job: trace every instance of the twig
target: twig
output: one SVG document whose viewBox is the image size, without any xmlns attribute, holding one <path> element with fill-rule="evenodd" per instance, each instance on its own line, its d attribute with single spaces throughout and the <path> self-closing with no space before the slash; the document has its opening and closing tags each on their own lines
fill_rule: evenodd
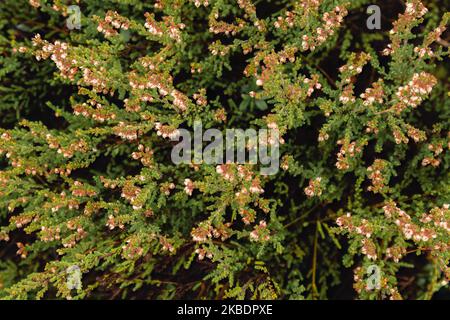
<svg viewBox="0 0 450 320">
<path fill-rule="evenodd" d="M 312 295 L 313 299 L 315 299 L 317 295 L 316 278 L 317 257 L 318 235 L 318 227 L 319 223 L 317 220 L 316 225 L 316 230 L 314 240 L 313 256 L 312 271 L 312 285 L 311 283 L 312 289 Z"/>
<path fill-rule="evenodd" d="M 319 206 L 320 205 L 316 205 L 316 206 L 309 210 L 299 217 L 284 225 L 284 228 L 287 228 L 291 226 L 307 216 L 313 211 L 317 209 Z"/>
<path fill-rule="evenodd" d="M 443 46 L 448 48 L 449 46 L 450 48 L 450 43 L 442 39 L 438 39 L 440 40 L 437 40 L 437 43 L 441 44 Z"/>
</svg>

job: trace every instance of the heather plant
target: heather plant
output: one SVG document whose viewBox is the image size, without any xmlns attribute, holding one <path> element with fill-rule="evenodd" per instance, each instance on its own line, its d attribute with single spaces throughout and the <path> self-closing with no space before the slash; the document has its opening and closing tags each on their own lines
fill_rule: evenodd
<svg viewBox="0 0 450 320">
<path fill-rule="evenodd" d="M 226 299 L 428 299 L 447 295 L 450 276 L 449 90 L 449 1 L 289 0 L 105 0 L 5 0 L 0 3 L 0 277 L 0 299 Z M 279 171 L 265 175 L 261 163 L 192 161 L 188 163 L 173 163 L 171 155 L 183 131 L 193 131 L 199 121 L 203 128 L 225 133 L 227 129 L 269 129 L 277 134 L 266 137 L 267 149 L 279 148 Z M 380 7 L 382 28 L 367 28 L 372 5 Z"/>
</svg>

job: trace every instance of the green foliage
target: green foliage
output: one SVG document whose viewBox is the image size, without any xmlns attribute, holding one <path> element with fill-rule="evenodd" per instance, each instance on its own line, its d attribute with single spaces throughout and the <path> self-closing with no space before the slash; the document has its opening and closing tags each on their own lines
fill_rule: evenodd
<svg viewBox="0 0 450 320">
<path fill-rule="evenodd" d="M 212 0 L 106 0 L 5 0 L 0 3 L 0 168 L 0 299 L 66 298 L 71 299 L 137 298 L 148 299 L 324 299 L 328 298 L 399 299 L 428 299 L 448 291 L 450 249 L 449 168 L 450 129 L 448 12 L 449 1 L 381 1 L 383 31 L 366 29 L 367 7 L 373 1 L 311 0 L 306 1 Z M 168 138 L 179 128 L 193 129 L 194 120 L 201 120 L 205 128 L 276 128 L 282 137 L 280 171 L 275 175 L 261 176 L 258 165 L 232 163 L 219 166 L 204 164 L 174 165 L 169 158 L 174 144 Z M 81 28 L 70 30 L 66 25 L 72 4 L 80 5 Z M 381 270 L 380 287 L 373 289 L 367 287 L 368 268 L 374 265 Z M 70 288 L 68 268 L 76 265 L 81 272 L 82 288 Z"/>
</svg>

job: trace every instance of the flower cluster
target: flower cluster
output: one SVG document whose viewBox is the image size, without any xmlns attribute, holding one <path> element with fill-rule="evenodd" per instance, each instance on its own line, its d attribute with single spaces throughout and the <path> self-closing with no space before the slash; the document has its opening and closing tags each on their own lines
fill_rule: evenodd
<svg viewBox="0 0 450 320">
<path fill-rule="evenodd" d="M 429 298 L 450 280 L 450 218 L 447 187 L 450 133 L 446 119 L 448 104 L 448 14 L 443 6 L 429 5 L 429 11 L 420 0 L 384 1 L 383 25 L 394 25 L 391 32 L 367 30 L 367 1 L 329 0 L 277 1 L 271 4 L 252 0 L 222 1 L 197 0 L 181 1 L 29 1 L 32 6 L 22 6 L 14 0 L 1 0 L 0 11 L 0 27 L 0 43 L 0 99 L 0 211 L 0 299 L 59 298 L 134 298 L 155 299 L 197 297 L 201 299 L 291 299 L 324 299 L 338 291 L 360 299 Z M 196 121 L 222 132 L 232 129 L 255 129 L 259 134 L 259 142 L 246 134 L 244 151 L 270 151 L 280 165 L 275 174 L 263 175 L 265 157 L 259 152 L 258 163 L 228 160 L 224 165 L 198 161 L 176 164 L 172 160 L 176 142 L 186 130 L 196 133 Z M 78 265 L 84 274 L 83 289 L 70 291 L 65 284 L 68 262 Z M 69 4 L 80 4 L 82 28 L 71 30 L 69 24 Z M 344 278 L 335 277 L 351 267 L 354 271 L 354 292 Z M 367 281 L 375 266 L 380 276 L 376 284 Z M 406 7 L 395 22 L 391 13 Z M 405 271 L 405 262 L 417 266 Z M 183 149 L 183 156 L 196 151 Z"/>
<path fill-rule="evenodd" d="M 184 189 L 185 193 L 189 196 L 191 196 L 195 186 L 192 180 L 191 180 L 187 178 L 184 181 L 185 188 Z"/>
<path fill-rule="evenodd" d="M 73 111 L 75 115 L 81 115 L 85 117 L 89 117 L 95 120 L 100 122 L 104 122 L 108 120 L 114 120 L 116 117 L 116 113 L 112 112 L 99 103 L 94 100 L 90 100 L 88 105 L 88 103 L 77 104 L 73 106 Z"/>
<path fill-rule="evenodd" d="M 363 105 L 368 106 L 372 105 L 375 103 L 383 104 L 384 91 L 383 86 L 383 81 L 381 78 L 380 80 L 374 83 L 372 88 L 367 88 L 364 93 L 363 93 L 359 96 L 364 100 Z"/>
<path fill-rule="evenodd" d="M 175 189 L 176 185 L 172 182 L 165 182 L 167 183 L 162 183 L 160 188 L 160 192 L 163 194 L 167 196 L 169 196 L 172 190 Z"/>
<path fill-rule="evenodd" d="M 136 237 L 130 237 L 132 238 L 126 240 L 124 245 L 122 247 L 123 252 L 123 256 L 127 259 L 132 259 L 130 260 L 136 259 L 142 256 L 144 252 L 144 250 L 141 245 L 140 240 Z"/>
<path fill-rule="evenodd" d="M 400 15 L 398 19 L 393 23 L 393 27 L 390 32 L 392 43 L 388 44 L 387 48 L 382 51 L 383 55 L 390 55 L 397 52 L 401 45 L 402 41 L 402 36 L 405 36 L 417 22 L 423 16 L 429 11 L 423 4 L 420 0 L 411 0 L 406 3 L 406 9 L 404 13 Z"/>
<path fill-rule="evenodd" d="M 136 186 L 131 182 L 127 181 L 123 187 L 122 190 L 121 197 L 125 198 L 126 199 L 133 205 L 133 209 L 137 210 L 137 209 L 141 209 L 142 205 L 138 199 L 138 195 L 139 196 L 141 192 L 141 188 L 140 188 Z"/>
<path fill-rule="evenodd" d="M 267 225 L 266 221 L 262 220 L 261 220 L 258 225 L 255 225 L 254 229 L 250 234 L 250 238 L 252 241 L 259 242 L 264 242 L 269 240 L 270 238 L 270 232 L 268 228 L 267 229 Z"/>
<path fill-rule="evenodd" d="M 132 158 L 136 160 L 140 160 L 143 165 L 147 167 L 151 167 L 153 164 L 153 153 L 155 152 L 148 147 L 143 146 L 145 145 L 139 144 L 137 152 L 133 152 L 132 154 Z"/>
<path fill-rule="evenodd" d="M 324 13 L 322 19 L 324 23 L 323 26 L 317 28 L 312 36 L 304 35 L 302 37 L 302 50 L 305 51 L 309 50 L 313 51 L 317 47 L 324 43 L 328 38 L 334 34 L 336 29 L 339 28 L 342 23 L 344 18 L 348 13 L 347 9 L 342 6 L 336 6 L 332 11 Z"/>
<path fill-rule="evenodd" d="M 450 149 L 450 132 L 448 132 L 447 135 L 447 141 L 437 141 L 433 143 L 428 144 L 427 148 L 428 150 L 428 154 L 432 153 L 432 155 L 430 156 L 426 156 L 422 161 L 422 166 L 426 166 L 431 164 L 433 167 L 437 167 L 441 164 L 441 159 L 436 158 L 439 156 L 443 156 L 444 148 L 445 148 L 445 144 L 447 144 L 447 149 Z"/>
<path fill-rule="evenodd" d="M 74 181 L 72 189 L 72 195 L 73 195 L 77 197 L 93 197 L 95 194 L 96 196 L 96 191 L 92 189 L 92 187 L 86 185 L 79 181 Z"/>
<path fill-rule="evenodd" d="M 207 258 L 212 259 L 213 257 L 213 253 L 204 248 L 197 248 L 195 251 L 195 252 L 198 256 L 199 261 L 200 260 L 203 260 L 205 257 L 206 256 Z"/>
<path fill-rule="evenodd" d="M 138 137 L 138 131 L 136 127 L 132 125 L 127 125 L 127 124 L 123 122 L 119 122 L 119 123 L 114 129 L 114 133 L 118 136 L 123 139 L 132 141 L 137 139 Z"/>
<path fill-rule="evenodd" d="M 425 227 L 421 227 L 416 223 L 412 219 L 405 211 L 398 208 L 395 203 L 387 204 L 383 207 L 386 217 L 394 219 L 395 223 L 401 231 L 406 239 L 411 239 L 417 242 L 427 242 L 437 237 L 437 233 L 433 228 Z M 424 215 L 423 220 L 428 222 L 429 216 Z"/>
<path fill-rule="evenodd" d="M 209 239 L 215 238 L 224 241 L 231 236 L 230 229 L 231 223 L 226 223 L 215 228 L 208 222 L 201 222 L 197 228 L 193 228 L 191 232 L 192 240 L 195 242 L 205 242 Z"/>
<path fill-rule="evenodd" d="M 351 213 L 347 213 L 343 216 L 341 216 L 337 218 L 336 222 L 339 227 L 346 230 L 351 233 L 355 233 L 356 234 L 361 235 L 366 238 L 370 238 L 373 232 L 373 228 L 370 224 L 368 220 L 364 219 L 362 219 L 359 223 L 355 222 Z"/>
<path fill-rule="evenodd" d="M 234 175 L 233 166 L 230 164 L 222 164 L 216 166 L 216 172 L 222 176 L 224 180 L 233 181 L 234 179 Z"/>
<path fill-rule="evenodd" d="M 62 77 L 74 80 L 75 76 L 79 69 L 74 65 L 78 62 L 76 60 L 71 58 L 68 52 L 69 48 L 68 44 L 60 41 L 55 41 L 54 44 L 50 43 L 46 40 L 42 40 L 40 34 L 36 34 L 32 40 L 33 46 L 40 48 L 34 51 L 34 55 L 38 61 L 42 59 L 44 60 L 50 57 L 60 71 Z"/>
<path fill-rule="evenodd" d="M 171 94 L 170 94 L 173 98 L 174 99 L 173 102 L 174 106 L 180 111 L 186 111 L 188 103 L 188 99 L 184 94 L 177 90 L 172 90 Z"/>
<path fill-rule="evenodd" d="M 178 137 L 180 133 L 179 134 L 179 130 L 168 125 L 163 125 L 159 122 L 156 122 L 155 125 L 156 132 L 158 136 L 160 136 L 164 138 L 174 139 Z"/>
<path fill-rule="evenodd" d="M 97 29 L 97 31 L 102 32 L 106 37 L 110 37 L 118 34 L 117 28 L 118 29 L 128 30 L 130 24 L 129 20 L 121 16 L 115 11 L 108 11 L 105 16 L 104 20 L 99 22 Z"/>
<path fill-rule="evenodd" d="M 376 247 L 374 243 L 369 239 L 363 239 L 362 242 L 361 252 L 365 255 L 366 255 L 368 259 L 372 260 L 376 260 L 377 258 Z"/>
<path fill-rule="evenodd" d="M 162 22 L 156 22 L 154 15 L 147 12 L 145 15 L 146 19 L 145 26 L 152 35 L 159 37 L 163 36 L 167 32 L 168 36 L 173 39 L 177 42 L 181 42 L 181 30 L 185 28 L 185 26 L 182 22 L 178 24 L 174 22 L 173 18 L 169 16 L 164 16 Z"/>
<path fill-rule="evenodd" d="M 416 107 L 421 104 L 421 103 L 427 95 L 429 95 L 433 88 L 437 84 L 437 79 L 431 74 L 424 72 L 414 74 L 412 78 L 407 85 L 399 87 L 396 94 L 400 102 L 393 107 L 399 113 L 408 106 L 412 107 Z"/>
<path fill-rule="evenodd" d="M 414 52 L 417 53 L 420 58 L 428 57 L 429 58 L 433 58 L 435 55 L 433 51 L 430 47 L 431 44 L 436 41 L 442 41 L 441 36 L 447 29 L 447 27 L 443 24 L 442 24 L 434 30 L 428 34 L 422 46 L 418 46 L 414 48 Z"/>
<path fill-rule="evenodd" d="M 304 189 L 305 194 L 309 197 L 317 196 L 321 196 L 322 194 L 322 187 L 321 182 L 322 178 L 320 177 L 316 177 L 315 179 L 311 179 L 309 182 L 309 186 Z"/>
<path fill-rule="evenodd" d="M 369 172 L 368 176 L 371 181 L 372 185 L 368 187 L 368 190 L 374 192 L 374 193 L 378 193 L 384 190 L 387 179 L 385 172 L 384 172 L 387 167 L 388 163 L 387 161 L 380 159 L 375 159 L 374 163 L 370 166 L 367 168 L 368 174 Z"/>
<path fill-rule="evenodd" d="M 355 102 L 356 98 L 354 97 L 353 86 L 352 79 L 357 75 L 361 73 L 365 64 L 370 60 L 370 55 L 366 53 L 362 53 L 357 55 L 351 55 L 350 62 L 346 64 L 339 68 L 340 74 L 341 72 L 342 85 L 345 85 L 341 94 L 338 100 L 344 104 L 351 102 Z"/>
<path fill-rule="evenodd" d="M 393 246 L 386 249 L 386 257 L 389 259 L 391 259 L 398 263 L 406 253 L 406 249 L 404 247 L 398 246 Z"/>
<path fill-rule="evenodd" d="M 197 7 L 199 7 L 203 5 L 203 6 L 207 7 L 209 4 L 209 0 L 190 0 L 190 1 L 195 3 L 193 4 Z"/>
<path fill-rule="evenodd" d="M 338 140 L 338 145 L 342 145 L 339 152 L 337 154 L 337 162 L 335 163 L 336 167 L 340 170 L 346 170 L 350 168 L 350 161 L 358 154 L 362 152 L 362 150 L 360 146 L 358 146 L 356 142 L 350 142 L 350 143 L 342 140 Z"/>
</svg>

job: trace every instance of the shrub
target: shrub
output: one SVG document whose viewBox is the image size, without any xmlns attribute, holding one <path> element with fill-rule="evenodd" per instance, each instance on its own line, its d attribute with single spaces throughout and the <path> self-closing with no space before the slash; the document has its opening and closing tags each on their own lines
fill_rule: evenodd
<svg viewBox="0 0 450 320">
<path fill-rule="evenodd" d="M 450 275 L 449 226 L 449 72 L 448 13 L 449 1 L 386 1 L 378 3 L 383 13 L 382 30 L 368 30 L 366 9 L 373 1 L 359 0 L 256 1 L 246 0 L 73 1 L 67 0 L 7 0 L 0 2 L 0 109 L 2 113 L 0 191 L 0 298 L 7 299 L 65 298 L 218 299 L 324 299 L 328 298 L 397 299 L 428 299 L 445 292 Z M 176 135 L 182 128 L 191 130 L 198 119 L 205 128 L 270 128 L 280 133 L 280 171 L 273 175 L 261 175 L 258 164 L 174 164 L 170 157 Z M 68 28 L 67 21 L 75 17 L 69 6 L 80 6 L 81 29 Z M 75 269 L 82 281 L 73 286 Z"/>
</svg>

